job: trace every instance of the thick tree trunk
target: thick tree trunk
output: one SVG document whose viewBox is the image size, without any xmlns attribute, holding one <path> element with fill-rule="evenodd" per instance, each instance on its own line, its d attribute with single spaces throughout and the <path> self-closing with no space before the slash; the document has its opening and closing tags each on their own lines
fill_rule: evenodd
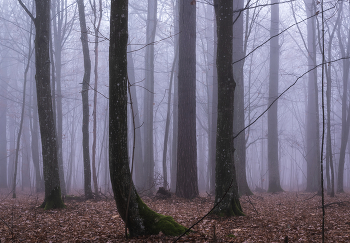
<svg viewBox="0 0 350 243">
<path fill-rule="evenodd" d="M 36 80 L 37 94 L 38 112 L 41 136 L 42 146 L 43 166 L 45 186 L 45 198 L 43 204 L 40 206 L 46 209 L 57 208 L 61 208 L 65 207 L 61 197 L 60 183 L 58 170 L 57 141 L 55 124 L 54 120 L 50 82 L 50 69 L 49 46 L 50 24 L 50 0 L 35 0 L 36 12 L 36 19 L 25 6 L 21 0 L 18 0 L 21 5 L 34 22 L 36 28 L 35 51 Z"/>
<path fill-rule="evenodd" d="M 233 32 L 232 24 L 233 22 L 233 2 L 224 0 L 215 0 L 214 3 L 216 16 L 218 41 L 217 46 L 217 59 L 218 91 L 218 110 L 217 129 L 216 152 L 216 178 L 215 203 L 221 202 L 215 209 L 213 213 L 220 216 L 224 216 L 243 215 L 239 200 L 238 190 L 234 160 L 233 127 L 234 103 L 234 92 L 236 84 L 233 78 L 232 60 Z"/>
<path fill-rule="evenodd" d="M 277 118 L 278 101 L 272 104 L 278 96 L 279 63 L 279 7 L 278 0 L 271 0 L 271 20 L 270 37 L 273 37 L 270 42 L 270 66 L 269 89 L 269 100 L 268 105 L 272 105 L 268 111 L 268 161 L 269 179 L 269 183 L 268 192 L 276 192 L 283 191 L 280 185 L 279 162 L 279 158 L 278 153 L 279 149 L 278 142 L 278 116 Z"/>
<path fill-rule="evenodd" d="M 177 196 L 187 198 L 193 198 L 198 196 L 197 159 L 196 126 L 196 6 L 192 0 L 184 0 L 179 2 L 179 60 L 178 83 L 178 134 L 177 157 L 177 170 L 176 193 Z"/>
<path fill-rule="evenodd" d="M 84 74 L 82 86 L 82 91 L 83 117 L 82 131 L 83 135 L 83 149 L 84 171 L 84 189 L 86 198 L 92 198 L 91 179 L 90 157 L 89 152 L 89 106 L 88 93 L 90 81 L 91 68 L 91 64 L 89 52 L 87 30 L 86 25 L 84 5 L 84 0 L 77 0 L 79 12 L 79 16 L 81 32 L 81 39 L 83 51 L 84 59 Z"/>
<path fill-rule="evenodd" d="M 129 164 L 127 144 L 127 52 L 128 30 L 128 0 L 111 0 L 110 34 L 109 67 L 110 78 L 109 85 L 109 158 L 110 176 L 115 199 L 118 211 L 129 229 L 130 236 L 157 234 L 161 231 L 167 235 L 178 235 L 184 232 L 185 228 L 174 221 L 171 217 L 158 214 L 148 208 L 142 201 L 138 195 L 133 184 L 130 171 Z"/>
</svg>

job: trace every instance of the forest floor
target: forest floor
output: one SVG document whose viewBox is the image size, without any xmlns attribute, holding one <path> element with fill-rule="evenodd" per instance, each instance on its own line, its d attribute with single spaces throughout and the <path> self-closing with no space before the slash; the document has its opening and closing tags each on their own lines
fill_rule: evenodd
<svg viewBox="0 0 350 243">
<path fill-rule="evenodd" d="M 147 236 L 136 238 L 126 239 L 124 233 L 124 224 L 116 210 L 115 202 L 111 196 L 86 201 L 78 197 L 65 199 L 66 209 L 46 211 L 37 207 L 42 203 L 43 194 L 18 193 L 17 199 L 12 199 L 12 194 L 0 191 L 0 243 L 7 242 L 174 242 L 177 237 L 167 237 L 161 234 L 154 236 Z M 287 236 L 290 242 L 321 242 L 322 236 L 322 216 L 321 197 L 312 193 L 298 192 L 284 192 L 279 194 L 260 193 L 250 196 L 242 196 L 240 200 L 245 216 L 225 218 L 207 217 L 196 225 L 191 233 L 181 238 L 177 242 L 284 242 Z M 172 216 L 176 221 L 189 228 L 210 210 L 213 205 L 213 198 L 207 197 L 199 197 L 192 200 L 181 199 L 173 196 L 168 199 L 162 199 L 143 197 L 144 202 L 151 208 L 160 213 Z M 350 242 L 350 193 L 342 193 L 333 197 L 325 196 L 325 242 Z"/>
</svg>

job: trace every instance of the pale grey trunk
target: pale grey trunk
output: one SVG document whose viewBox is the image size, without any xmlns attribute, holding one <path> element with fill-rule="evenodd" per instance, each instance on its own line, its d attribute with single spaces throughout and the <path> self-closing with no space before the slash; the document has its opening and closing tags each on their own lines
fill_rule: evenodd
<svg viewBox="0 0 350 243">
<path fill-rule="evenodd" d="M 142 138 L 141 129 L 142 125 L 140 121 L 140 115 L 137 96 L 136 89 L 136 84 L 134 70 L 134 66 L 133 59 L 130 46 L 128 44 L 128 62 L 127 60 L 128 68 L 128 78 L 131 86 L 130 89 L 131 97 L 133 105 L 135 125 L 135 131 L 134 129 L 136 139 L 135 144 L 135 151 L 134 170 L 135 174 L 134 175 L 134 180 L 136 188 L 140 189 L 144 187 L 143 180 L 144 175 L 143 172 L 143 159 L 142 142 Z"/>
<path fill-rule="evenodd" d="M 154 47 L 153 43 L 155 39 L 156 28 L 157 20 L 157 0 L 148 0 L 147 22 L 146 33 L 146 41 L 145 66 L 145 79 L 144 102 L 144 137 L 143 135 L 144 143 L 144 174 L 145 180 L 144 187 L 150 194 L 155 190 L 154 185 L 154 159 L 153 136 L 153 116 L 154 94 Z"/>
<path fill-rule="evenodd" d="M 234 113 L 234 121 L 233 131 L 235 136 L 241 131 L 240 135 L 234 139 L 235 153 L 235 162 L 237 170 L 237 176 L 239 192 L 241 194 L 247 195 L 251 195 L 252 193 L 248 185 L 246 175 L 246 145 L 245 132 L 241 132 L 244 129 L 245 125 L 244 98 L 244 77 L 243 73 L 244 59 L 244 46 L 243 39 L 244 35 L 243 26 L 243 11 L 238 11 L 244 7 L 244 0 L 234 1 L 233 7 L 234 11 L 236 10 L 233 15 L 234 22 L 233 29 L 234 36 L 233 39 L 233 73 L 236 84 L 234 99 L 235 106 Z M 238 60 L 242 60 L 238 62 Z"/>
<path fill-rule="evenodd" d="M 318 98 L 317 79 L 317 73 L 316 68 L 308 73 L 308 98 L 306 113 L 306 147 L 305 156 L 307 163 L 307 184 L 306 191 L 318 191 L 320 188 L 320 167 L 319 124 Z M 316 22 L 315 24 L 316 17 L 310 17 L 316 13 L 315 2 L 312 0 L 304 0 L 306 8 L 306 13 L 308 18 L 307 23 L 307 40 L 308 62 L 308 70 L 313 69 L 316 64 Z"/>
<path fill-rule="evenodd" d="M 166 163 L 167 147 L 169 137 L 170 117 L 171 103 L 172 85 L 174 76 L 175 68 L 177 60 L 178 52 L 178 45 L 176 45 L 174 59 L 171 72 L 169 87 L 168 92 L 167 111 L 166 122 L 164 140 L 163 156 L 162 160 L 163 170 L 163 186 L 166 190 L 168 186 L 167 167 Z"/>
<path fill-rule="evenodd" d="M 7 188 L 7 165 L 8 161 L 7 154 L 7 137 L 6 133 L 7 119 L 7 96 L 8 78 L 9 80 L 7 65 L 8 67 L 8 61 L 7 55 L 9 54 L 4 47 L 0 47 L 1 52 L 3 57 L 0 60 L 0 68 L 1 72 L 0 77 L 0 88 L 1 86 L 0 93 L 0 135 L 1 133 L 0 140 L 0 188 Z M 6 8 L 8 3 L 5 1 L 2 7 Z"/>
<path fill-rule="evenodd" d="M 279 158 L 278 153 L 279 149 L 278 142 L 278 120 L 277 115 L 278 101 L 276 100 L 278 96 L 279 63 L 279 7 L 278 0 L 272 0 L 271 3 L 271 22 L 270 37 L 273 37 L 270 42 L 270 62 L 269 93 L 269 97 L 268 106 L 272 105 L 271 106 L 268 111 L 268 161 L 269 179 L 269 183 L 268 192 L 274 192 L 283 191 L 280 185 L 279 162 Z"/>
<path fill-rule="evenodd" d="M 208 144 L 209 148 L 208 153 L 208 158 L 207 181 L 207 191 L 213 194 L 215 191 L 215 162 L 216 140 L 217 118 L 217 103 L 218 97 L 217 80 L 216 59 L 217 49 L 216 42 L 217 44 L 216 21 L 212 19 L 214 19 L 213 11 L 212 7 L 207 7 L 206 12 L 207 24 L 206 33 L 207 37 L 214 35 L 212 42 L 207 42 L 208 57 L 208 61 L 207 61 L 210 66 L 210 74 L 208 71 L 207 79 L 207 83 L 210 84 L 208 90 L 209 96 L 208 109 L 209 113 L 208 118 Z M 214 22 L 214 24 L 211 23 Z"/>
</svg>

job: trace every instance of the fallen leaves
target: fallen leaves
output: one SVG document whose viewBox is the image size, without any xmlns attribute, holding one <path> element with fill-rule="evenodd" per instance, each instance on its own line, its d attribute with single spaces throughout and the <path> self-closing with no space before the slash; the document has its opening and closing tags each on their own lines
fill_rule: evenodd
<svg viewBox="0 0 350 243">
<path fill-rule="evenodd" d="M 17 242 L 21 241 L 30 242 L 85 242 L 89 241 L 96 242 L 173 242 L 176 237 L 167 237 L 162 234 L 151 236 L 146 236 L 130 239 L 126 239 L 124 235 L 124 224 L 116 209 L 114 199 L 94 200 L 83 201 L 79 199 L 66 201 L 67 209 L 55 210 L 45 210 L 38 208 L 43 199 L 43 195 L 27 195 L 23 193 L 16 199 L 9 198 L 4 194 L 0 195 L 0 242 Z M 226 218 L 221 218 L 210 216 L 195 226 L 192 232 L 179 240 L 179 242 L 210 242 L 214 240 L 214 227 L 215 229 L 215 241 L 220 242 L 283 242 L 287 235 L 290 242 L 321 242 L 322 212 L 320 206 L 321 198 L 310 193 L 283 192 L 278 194 L 258 193 L 252 196 L 242 196 L 240 200 L 245 216 Z M 213 205 L 213 198 L 201 197 L 190 200 L 179 198 L 173 196 L 166 200 L 146 197 L 142 200 L 151 208 L 159 213 L 172 216 L 176 221 L 189 228 L 211 209 Z M 350 194 L 339 194 L 332 198 L 326 196 L 326 215 L 325 220 L 326 242 L 349 242 L 350 234 Z"/>
</svg>

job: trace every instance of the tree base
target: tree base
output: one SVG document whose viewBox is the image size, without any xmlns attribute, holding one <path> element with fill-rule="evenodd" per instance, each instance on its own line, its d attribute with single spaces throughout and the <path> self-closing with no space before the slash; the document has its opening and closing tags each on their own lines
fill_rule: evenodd
<svg viewBox="0 0 350 243">
<path fill-rule="evenodd" d="M 148 235 L 156 235 L 160 233 L 158 232 L 162 232 L 164 235 L 171 236 L 177 236 L 182 234 L 188 229 L 176 222 L 175 221 L 172 217 L 159 214 L 150 209 L 141 199 L 138 195 L 137 200 L 139 208 L 140 215 L 143 220 L 145 228 L 145 234 Z"/>
<path fill-rule="evenodd" d="M 239 203 L 235 203 L 237 202 L 234 200 L 233 200 L 227 205 L 223 204 L 226 202 L 222 202 L 213 210 L 212 214 L 217 216 L 220 217 L 224 217 L 241 216 L 245 216 L 245 214 L 243 213 Z M 223 205 L 220 205 L 221 204 Z"/>
<path fill-rule="evenodd" d="M 268 191 L 266 192 L 271 193 L 284 192 L 284 191 L 281 187 L 280 185 L 269 185 Z"/>
<path fill-rule="evenodd" d="M 53 189 L 48 197 L 46 197 L 40 208 L 44 208 L 45 210 L 62 208 L 66 208 L 65 204 L 64 204 L 61 196 L 61 192 L 59 187 Z"/>
</svg>

